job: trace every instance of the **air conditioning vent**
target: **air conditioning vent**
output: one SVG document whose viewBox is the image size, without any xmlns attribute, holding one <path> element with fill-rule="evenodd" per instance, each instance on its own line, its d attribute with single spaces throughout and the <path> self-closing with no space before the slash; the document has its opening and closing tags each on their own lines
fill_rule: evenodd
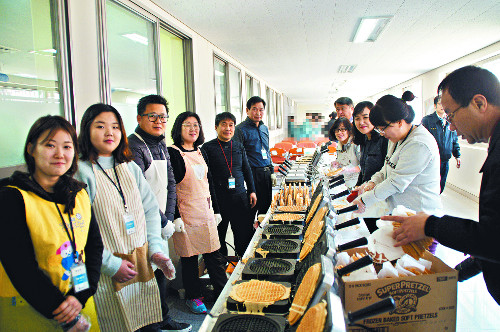
<svg viewBox="0 0 500 332">
<path fill-rule="evenodd" d="M 340 73 L 351 73 L 356 69 L 357 65 L 340 65 L 337 72 Z"/>
</svg>

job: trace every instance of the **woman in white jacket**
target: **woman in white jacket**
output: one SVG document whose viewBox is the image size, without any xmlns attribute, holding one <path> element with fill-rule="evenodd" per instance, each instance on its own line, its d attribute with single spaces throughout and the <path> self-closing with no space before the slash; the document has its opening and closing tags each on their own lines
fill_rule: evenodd
<svg viewBox="0 0 500 332">
<path fill-rule="evenodd" d="M 343 173 L 346 184 L 346 186 L 351 188 L 355 186 L 357 182 L 360 170 L 359 166 L 360 154 L 360 147 L 352 142 L 353 132 L 353 125 L 346 117 L 340 117 L 335 121 L 330 129 L 330 135 L 335 136 L 338 141 L 337 150 L 337 160 L 332 163 L 332 168 L 342 168 L 342 175 Z"/>
<path fill-rule="evenodd" d="M 354 202 L 361 211 L 379 201 L 386 200 L 391 208 L 401 205 L 416 211 L 423 211 L 430 214 L 441 214 L 440 185 L 440 159 L 437 145 L 432 135 L 422 126 L 412 124 L 415 115 L 413 109 L 402 100 L 392 95 L 385 95 L 379 99 L 370 112 L 370 120 L 380 134 L 389 140 L 385 162 L 381 170 L 373 175 L 370 180 L 360 186 L 361 194 Z"/>
</svg>

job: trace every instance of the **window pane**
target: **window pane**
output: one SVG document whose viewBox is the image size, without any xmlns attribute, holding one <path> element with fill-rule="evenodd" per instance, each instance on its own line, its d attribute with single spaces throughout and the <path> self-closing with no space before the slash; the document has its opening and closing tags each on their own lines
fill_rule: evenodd
<svg viewBox="0 0 500 332">
<path fill-rule="evenodd" d="M 216 112 L 218 114 L 226 111 L 226 81 L 225 77 L 226 69 L 226 64 L 220 60 L 214 57 L 214 64 L 215 86 Z"/>
<path fill-rule="evenodd" d="M 254 79 L 253 87 L 254 91 L 253 92 L 253 96 L 261 96 L 261 92 L 260 83 L 259 81 Z"/>
<path fill-rule="evenodd" d="M 137 125 L 137 102 L 143 96 L 157 93 L 153 31 L 155 27 L 153 23 L 111 1 L 107 1 L 106 6 L 108 52 L 109 70 L 109 77 L 111 88 L 111 98 L 113 106 L 118 110 L 123 118 L 127 134 L 132 133 Z"/>
<path fill-rule="evenodd" d="M 249 100 L 253 95 L 253 80 L 251 77 L 246 75 L 246 98 L 245 102 Z"/>
<path fill-rule="evenodd" d="M 241 105 L 241 73 L 239 69 L 229 64 L 229 84 L 231 112 L 236 118 L 238 123 L 241 121 L 242 114 Z"/>
<path fill-rule="evenodd" d="M 282 108 L 282 96 L 281 94 L 277 94 L 277 120 L 276 125 L 277 123 L 277 128 L 282 128 L 282 119 L 283 115 Z"/>
<path fill-rule="evenodd" d="M 165 133 L 167 145 L 173 143 L 170 135 L 173 124 L 178 114 L 186 111 L 186 96 L 184 59 L 183 40 L 164 29 L 160 29 L 160 43 L 161 63 L 162 95 L 167 99 L 169 108 L 169 119 L 167 123 L 167 127 Z"/>
<path fill-rule="evenodd" d="M 36 119 L 46 114 L 63 115 L 62 107 L 59 97 L 59 84 L 56 67 L 56 54 L 58 50 L 52 34 L 52 26 L 55 21 L 51 16 L 50 0 L 18 0 L 16 1 L 0 1 L 0 44 L 2 48 L 0 52 L 0 108 L 2 116 L 2 123 L 7 124 L 0 132 L 0 141 L 4 143 L 1 149 L 0 167 L 14 166 L 24 163 L 23 154 L 23 148 L 29 128 Z"/>
</svg>

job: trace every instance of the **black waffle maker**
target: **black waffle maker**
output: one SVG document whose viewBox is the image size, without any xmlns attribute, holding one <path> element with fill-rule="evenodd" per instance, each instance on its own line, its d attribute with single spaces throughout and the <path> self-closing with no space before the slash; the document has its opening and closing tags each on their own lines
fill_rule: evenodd
<svg viewBox="0 0 500 332">
<path fill-rule="evenodd" d="M 296 225 L 276 224 L 272 224 L 266 226 L 263 231 L 262 236 L 265 239 L 283 238 L 294 239 L 302 239 L 303 227 L 302 225 Z"/>
<path fill-rule="evenodd" d="M 212 331 L 217 332 L 244 332 L 248 331 L 257 332 L 284 332 L 288 325 L 287 320 L 283 317 L 276 315 L 265 315 L 243 314 L 221 314 L 218 319 Z"/>
<path fill-rule="evenodd" d="M 279 281 L 294 282 L 294 273 L 296 261 L 295 259 L 267 258 L 250 258 L 247 262 L 242 272 L 242 280 L 248 280 L 255 279 L 273 281 Z"/>
<path fill-rule="evenodd" d="M 255 253 L 255 257 L 272 258 L 282 258 L 297 259 L 299 256 L 301 245 L 300 240 L 296 239 L 291 239 L 277 238 L 275 239 L 261 239 L 257 245 Z"/>
</svg>

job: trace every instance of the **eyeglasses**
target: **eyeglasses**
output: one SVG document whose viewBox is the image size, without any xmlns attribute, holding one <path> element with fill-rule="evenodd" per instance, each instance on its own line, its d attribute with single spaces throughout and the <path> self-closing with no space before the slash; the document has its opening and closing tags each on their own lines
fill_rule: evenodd
<svg viewBox="0 0 500 332">
<path fill-rule="evenodd" d="M 464 107 L 462 106 L 460 106 L 453 111 L 449 113 L 447 113 L 447 117 L 445 119 L 447 122 L 451 124 L 455 115 L 455 113 L 460 109 Z"/>
<path fill-rule="evenodd" d="M 349 131 L 345 128 L 338 128 L 333 131 L 336 133 L 341 132 L 345 132 Z"/>
<path fill-rule="evenodd" d="M 152 122 L 156 122 L 158 118 L 159 118 L 162 123 L 166 123 L 169 116 L 168 114 L 161 114 L 159 115 L 155 113 L 151 113 L 147 114 L 143 114 L 140 116 L 147 116 L 149 121 Z"/>
<path fill-rule="evenodd" d="M 390 126 L 391 123 L 387 124 L 383 129 L 374 128 L 374 129 L 377 133 L 382 135 L 383 134 L 384 134 L 386 129 Z"/>
<path fill-rule="evenodd" d="M 197 130 L 195 129 L 200 129 L 201 125 L 197 123 L 192 123 L 194 124 L 188 123 L 184 123 L 181 125 L 185 128 L 193 129 Z"/>
</svg>

